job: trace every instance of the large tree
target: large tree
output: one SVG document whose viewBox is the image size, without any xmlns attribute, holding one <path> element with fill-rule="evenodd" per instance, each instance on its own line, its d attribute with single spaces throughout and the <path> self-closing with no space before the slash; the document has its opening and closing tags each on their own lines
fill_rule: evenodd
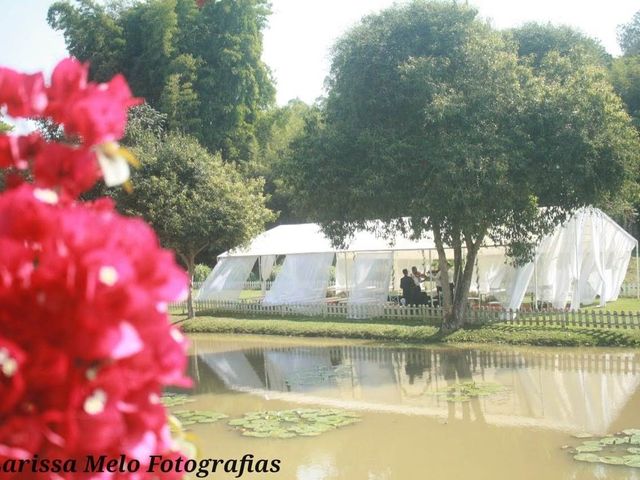
<svg viewBox="0 0 640 480">
<path fill-rule="evenodd" d="M 625 55 L 640 55 L 640 10 L 635 13 L 635 14 L 629 23 L 618 26 L 618 41 L 622 50 Z"/>
<path fill-rule="evenodd" d="M 101 81 L 117 73 L 125 74 L 135 95 L 143 97 L 152 106 L 168 116 L 169 128 L 193 134 L 211 151 L 221 151 L 225 160 L 252 160 L 257 151 L 256 124 L 262 112 L 273 104 L 275 91 L 268 68 L 262 61 L 262 34 L 269 11 L 267 0 L 209 0 L 199 8 L 195 0 L 151 0 L 140 2 L 78 0 L 72 1 L 64 0 L 53 3 L 48 13 L 49 24 L 55 29 L 63 32 L 69 52 L 81 60 L 91 62 L 91 77 Z"/>
<path fill-rule="evenodd" d="M 141 168 L 133 172 L 133 191 L 130 195 L 122 191 L 117 197 L 118 208 L 129 214 L 140 215 L 153 226 L 163 245 L 174 250 L 187 269 L 192 280 L 197 260 L 200 256 L 213 252 L 218 253 L 243 243 L 262 231 L 266 223 L 274 218 L 272 212 L 266 208 L 262 179 L 246 179 L 233 164 L 223 163 L 219 155 L 212 155 L 192 137 L 173 133 L 159 137 L 138 132 L 132 150 L 141 163 Z M 193 316 L 191 295 L 189 291 L 188 308 L 189 317 Z"/>
<path fill-rule="evenodd" d="M 257 129 L 258 153 L 255 161 L 247 167 L 251 176 L 260 176 L 265 178 L 265 190 L 269 197 L 268 204 L 270 209 L 278 213 L 277 223 L 293 223 L 305 220 L 304 216 L 296 215 L 292 208 L 293 200 L 291 192 L 286 188 L 283 178 L 287 164 L 286 160 L 291 156 L 291 142 L 302 133 L 305 125 L 305 119 L 314 109 L 299 99 L 294 99 L 282 107 L 272 109 L 260 118 Z"/>
<path fill-rule="evenodd" d="M 549 23 L 545 24 L 531 22 L 504 32 L 508 37 L 515 41 L 520 59 L 538 68 L 550 52 L 556 52 L 564 57 L 570 55 L 575 56 L 580 55 L 582 63 L 592 63 L 603 66 L 608 65 L 612 59 L 600 42 L 568 26 L 554 25 Z"/>
<path fill-rule="evenodd" d="M 307 124 L 305 135 L 296 142 L 289 184 L 297 190 L 297 199 L 337 242 L 343 241 L 355 227 L 370 228 L 366 220 L 382 219 L 383 230 L 400 229 L 415 237 L 432 230 L 445 283 L 452 281 L 456 286 L 453 296 L 444 288 L 444 331 L 463 325 L 476 255 L 486 237 L 504 244 L 517 263 L 530 257 L 535 241 L 578 207 L 595 202 L 604 194 L 618 190 L 624 179 L 629 163 L 636 160 L 638 140 L 618 97 L 614 93 L 602 68 L 580 62 L 581 57 L 552 51 L 542 56 L 535 68 L 518 58 L 515 44 L 477 19 L 475 9 L 453 3 L 415 1 L 366 18 L 336 43 L 328 85 L 328 97 L 321 117 Z M 447 247 L 453 252 L 454 279 L 446 279 Z"/>
</svg>

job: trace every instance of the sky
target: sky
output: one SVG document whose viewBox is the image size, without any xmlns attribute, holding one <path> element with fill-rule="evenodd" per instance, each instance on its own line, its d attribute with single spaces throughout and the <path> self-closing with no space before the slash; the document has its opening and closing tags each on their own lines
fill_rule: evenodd
<svg viewBox="0 0 640 480">
<path fill-rule="evenodd" d="M 330 49 L 337 38 L 362 17 L 403 1 L 383 0 L 271 0 L 273 13 L 269 20 L 269 26 L 264 35 L 264 60 L 273 72 L 276 83 L 278 104 L 283 105 L 295 97 L 310 103 L 323 94 L 324 79 L 328 73 Z M 547 22 L 571 26 L 596 39 L 613 55 L 620 55 L 616 39 L 616 27 L 631 20 L 634 13 L 640 9 L 640 0 L 468 0 L 479 10 L 480 16 L 491 21 L 493 26 L 501 29 L 520 25 L 528 21 Z M 0 65 L 22 70 L 50 72 L 57 61 L 66 55 L 63 36 L 50 28 L 46 22 L 46 13 L 53 0 L 0 0 L 0 43 Z"/>
</svg>

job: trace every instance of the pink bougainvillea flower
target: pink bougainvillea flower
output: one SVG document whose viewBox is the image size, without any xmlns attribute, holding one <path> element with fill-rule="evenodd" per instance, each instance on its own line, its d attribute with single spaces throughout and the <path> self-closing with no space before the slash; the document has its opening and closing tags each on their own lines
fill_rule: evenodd
<svg viewBox="0 0 640 480">
<path fill-rule="evenodd" d="M 0 168 L 4 168 L 13 167 L 22 170 L 27 169 L 31 160 L 32 160 L 42 146 L 43 142 L 39 133 L 35 132 L 28 135 L 21 136 L 7 135 L 0 135 Z"/>
<path fill-rule="evenodd" d="M 0 464 L 4 459 L 51 458 L 84 458 L 88 455 L 105 455 L 116 458 L 123 453 L 145 465 L 151 455 L 179 456 L 169 435 L 165 410 L 157 398 L 167 385 L 190 386 L 190 380 L 184 376 L 186 340 L 168 321 L 166 304 L 185 296 L 187 279 L 171 253 L 162 249 L 153 230 L 141 220 L 123 217 L 115 211 L 113 201 L 103 198 L 89 204 L 75 199 L 94 185 L 101 174 L 96 152 L 109 156 L 105 179 L 114 184 L 124 179 L 119 161 L 127 161 L 127 153 L 115 143 L 124 133 L 127 108 L 136 102 L 122 76 L 100 86 L 87 81 L 88 67 L 72 59 L 61 62 L 54 72 L 51 86 L 45 90 L 40 76 L 23 75 L 8 69 L 0 70 L 0 103 L 15 115 L 43 115 L 63 125 L 68 142 L 46 142 L 38 133 L 22 136 L 0 135 L 0 169 L 5 169 L 5 183 L 11 187 L 0 194 L 0 402 Z M 139 480 L 159 476 L 145 473 L 143 467 L 138 473 L 117 473 L 109 478 Z M 0 472 L 0 478 L 49 478 L 37 472 L 18 473 Z M 84 479 L 104 478 L 103 474 L 77 472 L 55 478 Z M 175 471 L 161 477 L 178 478 Z"/>
<path fill-rule="evenodd" d="M 35 184 L 42 187 L 51 188 L 57 187 L 74 197 L 90 189 L 100 177 L 100 172 L 95 156 L 92 152 L 85 149 L 54 143 L 48 143 L 40 150 L 35 158 L 33 170 L 35 178 Z"/>
<path fill-rule="evenodd" d="M 4 105 L 6 106 L 8 114 L 14 117 L 28 117 L 39 116 L 45 109 L 47 105 L 47 96 L 45 90 L 43 73 L 31 74 L 26 74 L 20 73 L 8 68 L 0 68 L 0 107 Z"/>
<path fill-rule="evenodd" d="M 51 78 L 51 85 L 47 88 L 48 104 L 45 115 L 50 117 L 58 123 L 62 123 L 65 118 L 66 105 L 87 88 L 89 67 L 88 64 L 83 64 L 74 58 L 62 59 L 54 69 Z"/>
<path fill-rule="evenodd" d="M 81 63 L 74 59 L 68 59 L 63 61 L 54 69 L 51 86 L 47 90 L 49 97 L 49 106 L 45 113 L 63 126 L 67 135 L 75 135 L 81 138 L 83 143 L 86 147 L 120 139 L 124 134 L 127 118 L 127 109 L 141 101 L 133 97 L 125 79 L 120 75 L 115 76 L 110 82 L 99 84 L 87 82 L 88 65 Z"/>
</svg>

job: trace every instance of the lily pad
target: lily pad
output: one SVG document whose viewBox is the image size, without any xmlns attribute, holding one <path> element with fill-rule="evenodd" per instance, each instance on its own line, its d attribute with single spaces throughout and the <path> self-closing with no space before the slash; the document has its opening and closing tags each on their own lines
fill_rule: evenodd
<svg viewBox="0 0 640 480">
<path fill-rule="evenodd" d="M 242 432 L 244 436 L 263 438 L 290 438 L 298 436 L 316 436 L 328 431 L 360 421 L 360 417 L 356 414 L 335 409 L 294 409 L 296 410 L 252 412 L 239 419 L 233 419 L 228 422 L 229 425 Z"/>
<path fill-rule="evenodd" d="M 445 387 L 428 393 L 430 395 L 447 398 L 445 399 L 449 402 L 464 402 L 469 401 L 473 398 L 490 396 L 505 392 L 508 390 L 505 386 L 495 383 L 481 382 L 464 382 Z"/>
<path fill-rule="evenodd" d="M 182 405 L 189 403 L 195 402 L 195 400 L 184 394 L 165 393 L 160 398 L 165 407 L 169 408 Z"/>
<path fill-rule="evenodd" d="M 227 415 L 213 411 L 187 410 L 179 410 L 173 412 L 173 413 L 183 425 L 188 425 L 208 423 L 213 423 L 228 417 Z"/>
<path fill-rule="evenodd" d="M 584 445 L 580 446 L 577 446 L 575 450 L 580 453 L 598 452 L 603 450 L 604 449 L 600 446 L 592 445 Z"/>
<path fill-rule="evenodd" d="M 624 460 L 624 464 L 627 466 L 631 467 L 640 468 L 640 455 L 627 455 L 621 458 L 625 459 Z"/>
<path fill-rule="evenodd" d="M 637 429 L 628 429 L 616 434 L 610 434 L 605 436 L 584 441 L 578 446 L 573 449 L 575 460 L 587 462 L 600 463 L 608 465 L 624 465 L 629 467 L 640 468 L 640 447 L 630 446 L 631 445 L 640 445 L 640 435 Z"/>
</svg>

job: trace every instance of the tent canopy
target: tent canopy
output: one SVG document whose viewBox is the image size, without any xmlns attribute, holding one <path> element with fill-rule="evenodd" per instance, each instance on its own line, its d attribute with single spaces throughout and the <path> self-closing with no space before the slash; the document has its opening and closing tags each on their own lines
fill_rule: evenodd
<svg viewBox="0 0 640 480">
<path fill-rule="evenodd" d="M 415 240 L 407 239 L 400 231 L 390 238 L 383 238 L 365 230 L 357 230 L 349 241 L 346 248 L 337 248 L 333 247 L 329 238 L 325 236 L 318 224 L 312 223 L 301 224 L 281 225 L 264 232 L 255 237 L 246 247 L 240 247 L 222 253 L 219 257 L 261 256 L 266 255 L 284 255 L 310 253 L 340 252 L 407 251 L 436 250 L 432 232 L 425 232 L 422 238 Z M 495 244 L 487 238 L 484 245 L 491 246 Z"/>
<path fill-rule="evenodd" d="M 331 263 L 335 254 L 336 289 L 349 292 L 349 304 L 380 304 L 386 301 L 386 292 L 398 289 L 402 269 L 415 265 L 422 271 L 430 270 L 437 257 L 432 232 L 426 232 L 421 239 L 411 240 L 398 231 L 392 238 L 384 238 L 366 230 L 357 230 L 349 240 L 346 249 L 334 248 L 317 224 L 280 225 L 260 234 L 247 245 L 223 253 L 199 294 L 199 299 L 236 299 L 255 261 L 260 258 L 260 276 L 266 281 L 272 270 L 277 255 L 286 256 L 282 271 L 264 300 L 268 303 L 307 302 L 315 303 L 324 301 Z M 537 299 L 563 309 L 569 300 L 572 308 L 579 308 L 580 303 L 590 303 L 599 296 L 601 304 L 616 299 L 626 272 L 632 251 L 638 242 L 607 215 L 594 207 L 577 210 L 570 219 L 541 241 L 536 250 L 535 261 L 519 267 L 511 266 L 503 248 L 486 239 L 477 256 L 471 290 L 494 298 L 506 308 L 518 309 L 526 294 L 530 293 Z"/>
</svg>

